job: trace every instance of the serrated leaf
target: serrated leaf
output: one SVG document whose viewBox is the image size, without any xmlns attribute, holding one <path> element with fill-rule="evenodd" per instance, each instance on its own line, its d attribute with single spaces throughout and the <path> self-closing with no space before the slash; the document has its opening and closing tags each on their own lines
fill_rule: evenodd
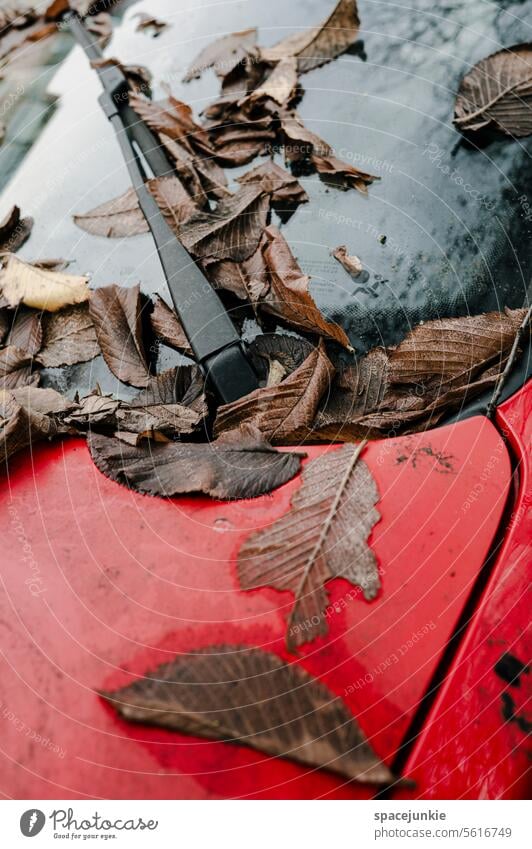
<svg viewBox="0 0 532 849">
<path fill-rule="evenodd" d="M 503 49 L 483 59 L 462 79 L 456 101 L 454 123 L 462 130 L 477 131 L 491 125 L 506 134 L 515 137 L 523 137 L 532 134 L 532 44 L 526 43 Z"/>
<path fill-rule="evenodd" d="M 151 443 L 134 446 L 93 432 L 89 435 L 88 442 L 93 461 L 102 473 L 114 480 L 146 494 L 168 496 L 192 493 L 203 493 L 219 499 L 253 498 L 271 491 L 289 480 L 299 471 L 300 455 L 295 453 L 279 452 L 267 444 L 258 440 L 244 439 L 238 444 L 230 443 Z"/>
<path fill-rule="evenodd" d="M 18 308 L 13 321 L 6 343 L 20 349 L 29 355 L 34 356 L 38 353 L 42 345 L 43 333 L 40 316 L 38 312 L 31 310 L 22 308 Z"/>
<path fill-rule="evenodd" d="M 170 663 L 158 667 L 144 677 L 121 689 L 101 694 L 125 720 L 154 725 L 187 734 L 247 745 L 271 755 L 288 758 L 306 766 L 328 769 L 347 778 L 375 784 L 391 783 L 393 775 L 373 751 L 359 725 L 339 698 L 297 664 L 283 662 L 276 654 L 238 645 L 223 646 L 205 648 L 179 656 Z"/>
<path fill-rule="evenodd" d="M 188 356 L 192 356 L 192 350 L 183 328 L 174 310 L 170 308 L 162 298 L 156 296 L 154 303 L 153 309 L 150 315 L 150 322 L 153 333 L 162 342 L 170 347 L 182 352 Z"/>
<path fill-rule="evenodd" d="M 241 589 L 250 590 L 265 586 L 293 592 L 295 599 L 288 623 L 286 642 L 290 651 L 329 632 L 325 614 L 328 598 L 325 586 L 330 579 L 340 577 L 361 588 L 365 598 L 371 601 L 376 595 L 380 586 L 376 557 L 366 542 L 371 530 L 380 517 L 375 507 L 379 497 L 375 481 L 367 465 L 359 459 L 364 443 L 355 446 L 347 445 L 323 455 L 308 464 L 303 472 L 301 485 L 292 498 L 290 511 L 271 525 L 251 535 L 243 544 L 238 554 L 238 575 Z"/>
<path fill-rule="evenodd" d="M 36 385 L 39 381 L 39 372 L 32 372 L 33 360 L 33 356 L 25 351 L 12 345 L 0 350 L 0 390 L 11 389 L 29 384 Z"/>
<path fill-rule="evenodd" d="M 38 353 L 37 359 L 44 367 L 55 368 L 89 361 L 98 355 L 100 351 L 95 329 L 89 313 L 88 303 L 65 308 L 57 313 L 44 314 L 42 321 L 43 334 L 42 345 Z"/>
<path fill-rule="evenodd" d="M 301 430 L 305 431 L 313 422 L 321 399 L 331 383 L 334 372 L 334 368 L 326 354 L 324 346 L 321 342 L 319 347 L 313 350 L 299 367 L 289 377 L 276 385 L 261 388 L 229 404 L 219 407 L 214 427 L 215 436 L 230 431 L 237 430 L 245 425 L 250 425 L 261 433 L 264 438 L 273 443 L 282 444 L 298 441 L 298 435 Z"/>
<path fill-rule="evenodd" d="M 90 316 L 94 325 L 98 342 L 107 365 L 116 377 L 123 382 L 140 387 L 146 386 L 150 376 L 146 360 L 142 335 L 142 321 L 141 314 L 143 308 L 139 284 L 129 288 L 112 285 L 92 291 L 89 305 Z"/>
<path fill-rule="evenodd" d="M 195 78 L 199 78 L 204 71 L 212 67 L 217 75 L 223 79 L 227 75 L 253 51 L 256 43 L 257 33 L 256 27 L 226 35 L 207 45 L 195 58 L 183 78 L 183 82 L 188 82 Z"/>
<path fill-rule="evenodd" d="M 233 195 L 220 201 L 214 213 L 199 211 L 193 215 L 184 223 L 179 232 L 180 239 L 189 252 L 199 258 L 231 259 L 237 261 L 245 260 L 255 251 L 265 227 L 269 206 L 269 198 L 260 185 L 261 184 L 244 185 Z"/>
<path fill-rule="evenodd" d="M 353 45 L 358 37 L 360 24 L 356 0 L 339 0 L 332 11 L 326 19 L 316 27 L 304 30 L 286 38 L 273 47 L 262 49 L 261 54 L 266 61 L 278 61 L 290 56 L 297 57 L 298 73 L 304 73 L 335 59 Z"/>
<path fill-rule="evenodd" d="M 261 253 L 264 265 L 263 270 L 263 280 L 267 285 L 267 291 L 260 296 L 260 308 L 282 319 L 298 329 L 317 334 L 333 340 L 346 348 L 351 349 L 349 340 L 344 330 L 335 323 L 327 321 L 319 310 L 309 292 L 310 278 L 301 271 L 286 241 L 277 228 L 270 226 L 264 232 L 261 244 Z"/>
</svg>

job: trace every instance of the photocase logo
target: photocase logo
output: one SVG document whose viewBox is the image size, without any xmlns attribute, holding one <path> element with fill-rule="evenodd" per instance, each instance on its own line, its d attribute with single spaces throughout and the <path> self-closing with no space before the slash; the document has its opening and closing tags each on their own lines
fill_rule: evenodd
<svg viewBox="0 0 532 849">
<path fill-rule="evenodd" d="M 46 818 L 44 813 L 38 809 L 29 809 L 23 813 L 20 819 L 20 828 L 23 835 L 27 837 L 32 837 L 38 834 L 44 826 Z"/>
</svg>

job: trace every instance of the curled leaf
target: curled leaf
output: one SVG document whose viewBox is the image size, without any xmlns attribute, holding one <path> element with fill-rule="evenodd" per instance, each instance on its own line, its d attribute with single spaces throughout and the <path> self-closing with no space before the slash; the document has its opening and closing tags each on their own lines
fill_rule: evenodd
<svg viewBox="0 0 532 849">
<path fill-rule="evenodd" d="M 328 17 L 316 27 L 304 30 L 284 39 L 273 47 L 262 49 L 261 54 L 266 61 L 278 61 L 289 56 L 297 57 L 298 73 L 304 73 L 335 59 L 353 45 L 357 39 L 360 25 L 356 0 L 339 0 Z"/>
<path fill-rule="evenodd" d="M 277 228 L 271 226 L 265 229 L 261 245 L 261 254 L 263 262 L 262 279 L 267 288 L 260 298 L 261 308 L 301 330 L 318 334 L 335 341 L 346 348 L 351 349 L 349 340 L 344 330 L 335 323 L 327 321 L 319 310 L 309 292 L 310 278 L 301 271 L 286 241 Z"/>
<path fill-rule="evenodd" d="M 454 123 L 460 130 L 475 131 L 491 126 L 508 135 L 516 137 L 523 137 L 532 134 L 532 44 L 524 43 L 501 50 L 483 59 L 462 79 L 456 101 Z"/>
<path fill-rule="evenodd" d="M 217 75 L 223 79 L 229 74 L 254 51 L 258 31 L 254 28 L 223 36 L 205 47 L 196 57 L 183 78 L 184 83 L 195 78 L 199 78 L 204 71 L 212 67 Z"/>
<path fill-rule="evenodd" d="M 88 282 L 86 277 L 79 276 L 38 268 L 19 259 L 10 253 L 3 263 L 0 273 L 0 292 L 10 307 L 15 307 L 22 303 L 29 307 L 54 312 L 66 306 L 81 303 L 88 300 L 89 296 Z"/>
<path fill-rule="evenodd" d="M 326 768 L 347 778 L 375 784 L 390 783 L 394 777 L 373 751 L 365 735 L 343 702 L 299 665 L 286 663 L 273 653 L 237 645 L 208 647 L 175 658 L 172 662 L 160 666 L 128 686 L 115 691 L 101 694 L 125 720 L 146 723 L 187 734 L 247 745 L 271 755 L 285 757 L 307 766 Z"/>
<path fill-rule="evenodd" d="M 337 260 L 352 277 L 357 277 L 362 272 L 363 268 L 361 261 L 356 255 L 348 255 L 346 245 L 336 247 L 332 252 L 333 257 Z"/>
<path fill-rule="evenodd" d="M 371 600 L 377 594 L 380 584 L 375 555 L 366 542 L 371 530 L 380 517 L 375 507 L 379 497 L 376 484 L 367 465 L 358 459 L 365 443 L 355 446 L 345 446 L 322 455 L 307 465 L 303 472 L 301 485 L 292 498 L 290 511 L 271 525 L 251 535 L 241 547 L 238 558 L 238 574 L 241 587 L 246 590 L 267 586 L 292 592 L 296 598 L 289 619 L 286 641 L 289 651 L 329 632 L 325 615 L 328 599 L 325 583 L 330 579 L 340 577 L 361 588 L 366 599 Z"/>
<path fill-rule="evenodd" d="M 30 217 L 21 218 L 20 210 L 18 206 L 14 205 L 1 222 L 0 220 L 0 253 L 15 253 L 24 243 L 30 236 L 33 225 L 33 219 Z"/>
</svg>

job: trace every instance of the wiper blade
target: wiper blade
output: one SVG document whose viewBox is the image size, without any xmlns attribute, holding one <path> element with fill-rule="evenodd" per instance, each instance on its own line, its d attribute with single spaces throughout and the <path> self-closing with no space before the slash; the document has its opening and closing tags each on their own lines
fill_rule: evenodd
<svg viewBox="0 0 532 849">
<path fill-rule="evenodd" d="M 94 65 L 103 87 L 99 102 L 115 131 L 138 201 L 154 240 L 173 303 L 197 362 L 202 368 L 210 384 L 223 403 L 229 403 L 258 388 L 258 379 L 247 356 L 241 339 L 220 298 L 198 266 L 171 229 L 145 183 L 148 176 L 141 160 L 146 161 L 154 177 L 175 176 L 175 171 L 154 134 L 129 105 L 129 84 L 122 70 L 113 64 L 98 63 Z M 76 12 L 67 12 L 63 19 L 90 61 L 95 63 L 104 57 L 96 40 L 86 28 Z"/>
</svg>

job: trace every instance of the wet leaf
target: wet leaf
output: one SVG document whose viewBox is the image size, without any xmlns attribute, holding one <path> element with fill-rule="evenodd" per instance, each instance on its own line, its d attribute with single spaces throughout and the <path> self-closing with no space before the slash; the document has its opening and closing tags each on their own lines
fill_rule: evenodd
<svg viewBox="0 0 532 849">
<path fill-rule="evenodd" d="M 495 128 L 510 136 L 523 137 L 532 134 L 532 44 L 518 44 L 506 49 L 500 50 L 477 63 L 467 75 L 462 79 L 456 101 L 454 123 L 459 129 L 467 131 L 477 131 L 490 126 Z"/>
<path fill-rule="evenodd" d="M 360 170 L 349 164 L 344 162 L 333 155 L 325 156 L 312 155 L 311 161 L 321 178 L 326 182 L 343 190 L 347 190 L 353 188 L 367 195 L 367 186 L 380 178 Z"/>
<path fill-rule="evenodd" d="M 294 98 L 298 84 L 297 59 L 291 55 L 280 60 L 259 86 L 257 87 L 248 95 L 251 101 L 263 99 L 270 99 L 282 106 L 287 106 Z"/>
<path fill-rule="evenodd" d="M 161 342 L 183 353 L 188 356 L 192 356 L 192 351 L 184 330 L 174 310 L 160 297 L 156 296 L 154 303 L 153 310 L 150 316 L 151 327 L 154 334 Z"/>
<path fill-rule="evenodd" d="M 313 350 L 313 345 L 308 341 L 295 336 L 267 333 L 256 337 L 250 344 L 248 349 L 258 374 L 264 373 L 265 363 L 279 362 L 283 367 L 286 374 L 290 374 L 298 368 Z"/>
<path fill-rule="evenodd" d="M 177 657 L 171 662 L 158 667 L 124 688 L 101 694 L 126 721 L 151 724 L 186 734 L 247 745 L 270 755 L 288 758 L 306 766 L 326 768 L 347 778 L 381 785 L 392 782 L 393 776 L 372 750 L 366 737 L 344 703 L 320 682 L 295 663 L 288 664 L 272 653 L 239 645 L 223 645 L 204 648 Z"/>
<path fill-rule="evenodd" d="M 195 78 L 199 78 L 204 71 L 212 67 L 219 78 L 223 78 L 229 74 L 250 55 L 254 55 L 257 35 L 257 30 L 253 28 L 224 36 L 209 44 L 197 55 L 184 77 L 182 82 L 188 82 Z"/>
<path fill-rule="evenodd" d="M 54 312 L 67 306 L 87 301 L 89 297 L 87 278 L 39 268 L 24 262 L 11 253 L 4 259 L 0 275 L 0 293 L 11 307 L 15 307 L 21 304 L 41 310 Z"/>
<path fill-rule="evenodd" d="M 276 136 L 271 112 L 258 107 L 252 108 L 253 104 L 243 104 L 240 91 L 238 99 L 225 104 L 223 118 L 219 120 L 212 120 L 207 123 L 209 137 L 213 146 L 215 159 L 222 166 L 235 167 L 247 164 L 258 155 L 267 153 L 275 142 Z"/>
<path fill-rule="evenodd" d="M 73 220 L 76 225 L 90 234 L 112 238 L 120 238 L 145 233 L 149 231 L 148 225 L 138 204 L 138 200 L 134 189 L 130 188 L 123 195 L 99 205 L 87 213 L 74 215 Z"/>
<path fill-rule="evenodd" d="M 310 164 L 312 156 L 332 156 L 332 150 L 328 143 L 307 128 L 298 114 L 293 111 L 282 110 L 279 116 L 281 136 L 284 146 L 285 160 L 291 164 L 304 162 Z"/>
<path fill-rule="evenodd" d="M 194 121 L 191 107 L 169 94 L 165 101 L 153 102 L 139 95 L 130 95 L 129 102 L 133 109 L 156 133 L 162 133 L 171 139 L 182 144 L 189 153 L 207 156 L 212 156 L 214 152 L 206 130 Z"/>
<path fill-rule="evenodd" d="M 84 428 L 92 426 L 105 424 L 111 426 L 116 426 L 116 414 L 121 402 L 108 395 L 102 395 L 98 390 L 77 401 L 77 407 L 69 412 L 66 422 L 77 428 Z"/>
<path fill-rule="evenodd" d="M 68 427 L 62 423 L 63 416 L 75 404 L 51 389 L 42 389 L 30 386 L 0 391 L 0 463 L 6 461 L 12 454 L 44 438 L 51 438 L 61 433 L 68 432 Z"/>
<path fill-rule="evenodd" d="M 89 313 L 89 307 L 87 303 L 65 308 L 57 313 L 45 314 L 42 319 L 43 333 L 42 348 L 39 352 L 37 358 L 44 367 L 53 368 L 89 361 L 98 355 L 100 351 L 95 329 Z"/>
<path fill-rule="evenodd" d="M 139 446 L 130 446 L 116 439 L 100 435 L 92 432 L 88 440 L 92 459 L 102 473 L 114 480 L 146 494 L 168 496 L 192 493 L 202 493 L 221 500 L 257 497 L 271 491 L 291 479 L 299 470 L 300 454 L 278 451 L 265 443 L 254 440 L 241 440 L 239 444 L 227 443 L 143 443 Z"/>
<path fill-rule="evenodd" d="M 297 369 L 292 374 L 279 384 L 258 389 L 248 395 L 229 404 L 219 407 L 214 428 L 215 436 L 238 429 L 243 425 L 250 425 L 261 433 L 264 439 L 274 443 L 283 444 L 298 441 L 298 433 L 311 426 L 316 414 L 320 400 L 330 386 L 335 369 L 330 362 L 321 343 L 319 347 L 314 349 Z"/>
<path fill-rule="evenodd" d="M 434 426 L 440 418 L 495 383 L 505 364 L 516 334 L 527 311 L 522 309 L 426 322 L 413 329 L 399 346 L 390 349 L 375 348 L 337 377 L 332 392 L 318 414 L 309 438 L 316 440 L 358 439 L 364 436 L 376 437 L 399 432 L 410 432 Z"/>
<path fill-rule="evenodd" d="M 297 57 L 297 67 L 299 73 L 304 73 L 335 59 L 355 43 L 358 37 L 360 24 L 356 0 L 339 0 L 330 14 L 322 23 L 315 27 L 297 32 L 293 35 L 286 38 L 273 47 L 261 49 L 261 57 L 267 61 L 278 61 L 290 56 Z"/>
<path fill-rule="evenodd" d="M 220 201 L 214 213 L 199 211 L 190 217 L 180 229 L 180 238 L 184 246 L 195 256 L 201 258 L 213 257 L 217 259 L 231 259 L 239 262 L 250 256 L 257 247 L 266 223 L 269 207 L 269 198 L 260 185 L 252 183 L 241 187 L 234 195 Z"/>
<path fill-rule="evenodd" d="M 211 158 L 203 158 L 199 155 L 192 154 L 185 146 L 167 136 L 163 133 L 159 133 L 159 138 L 167 153 L 172 161 L 180 181 L 188 194 L 197 206 L 202 207 L 206 205 L 207 198 L 219 199 L 231 194 L 227 186 L 227 180 L 221 167 Z"/>
<path fill-rule="evenodd" d="M 140 387 L 146 386 L 150 377 L 143 344 L 141 312 L 143 308 L 139 284 L 130 288 L 111 285 L 92 291 L 89 305 L 90 316 L 94 325 L 98 342 L 107 365 L 116 377 L 125 383 Z"/>
<path fill-rule="evenodd" d="M 152 76 L 149 70 L 145 66 L 139 65 L 124 65 L 115 57 L 106 57 L 90 61 L 91 67 L 97 68 L 113 66 L 119 68 L 123 73 L 132 92 L 139 94 L 143 94 L 147 96 L 151 96 L 151 88 Z"/>
<path fill-rule="evenodd" d="M 156 431 L 169 436 L 191 433 L 199 428 L 208 411 L 199 369 L 195 367 L 178 367 L 170 369 L 150 379 L 145 389 L 128 402 L 123 402 L 115 414 L 119 429 L 142 434 Z"/>
<path fill-rule="evenodd" d="M 258 183 L 271 198 L 271 203 L 275 208 L 295 210 L 298 205 L 309 200 L 308 196 L 295 177 L 290 173 L 276 164 L 272 160 L 268 161 L 250 170 L 236 180 L 241 184 Z"/>
<path fill-rule="evenodd" d="M 333 257 L 338 261 L 351 276 L 356 278 L 362 271 L 363 267 L 361 261 L 357 256 L 348 254 L 346 245 L 336 247 L 331 253 Z"/>
<path fill-rule="evenodd" d="M 14 253 L 23 245 L 30 235 L 33 225 L 33 219 L 30 217 L 21 218 L 20 210 L 18 206 L 14 205 L 1 222 L 0 220 L 0 253 Z"/>
<path fill-rule="evenodd" d="M 340 577 L 361 588 L 365 598 L 370 601 L 377 595 L 380 585 L 376 559 L 367 542 L 371 530 L 380 517 L 375 505 L 379 498 L 376 484 L 367 465 L 358 458 L 365 443 L 355 446 L 345 446 L 327 453 L 310 462 L 303 471 L 301 486 L 292 497 L 290 511 L 274 523 L 251 535 L 241 547 L 238 557 L 238 574 L 241 587 L 246 590 L 267 586 L 292 592 L 296 598 L 288 621 L 286 640 L 289 651 L 329 632 L 325 612 L 328 602 L 328 595 L 325 586 L 330 579 Z"/>
<path fill-rule="evenodd" d="M 34 385 L 39 382 L 39 372 L 32 373 L 33 357 L 25 351 L 11 345 L 0 350 L 0 390 L 8 389 L 12 389 L 30 384 Z"/>
<path fill-rule="evenodd" d="M 6 344 L 18 348 L 31 356 L 36 355 L 41 348 L 43 335 L 40 314 L 36 311 L 20 308 L 16 312 Z"/>
<path fill-rule="evenodd" d="M 326 320 L 316 305 L 308 290 L 310 278 L 301 271 L 286 241 L 277 228 L 270 226 L 265 230 L 261 244 L 261 254 L 264 265 L 262 281 L 268 286 L 266 292 L 261 295 L 260 302 L 261 309 L 278 317 L 296 328 L 332 339 L 347 348 L 351 349 L 349 340 L 344 330 L 334 323 Z"/>
</svg>

